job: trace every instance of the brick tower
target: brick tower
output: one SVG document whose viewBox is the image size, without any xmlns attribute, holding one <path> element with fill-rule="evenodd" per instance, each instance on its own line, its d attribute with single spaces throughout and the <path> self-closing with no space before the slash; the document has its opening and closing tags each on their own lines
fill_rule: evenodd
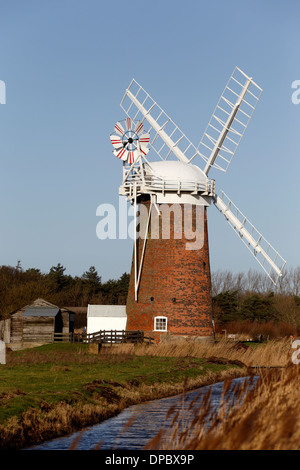
<svg viewBox="0 0 300 470">
<path fill-rule="evenodd" d="M 206 207 L 187 204 L 164 204 L 157 207 L 160 211 L 160 217 L 153 206 L 152 221 L 147 232 L 147 240 L 144 250 L 144 238 L 137 238 L 137 262 L 138 268 L 143 262 L 136 299 L 135 296 L 135 255 L 133 258 L 127 304 L 127 330 L 142 330 L 159 340 L 162 335 L 171 335 L 194 336 L 204 338 L 211 338 L 213 334 L 210 268 L 207 229 Z M 147 217 L 151 207 L 150 198 L 144 197 L 139 206 L 143 205 L 139 222 L 140 234 L 144 235 L 147 228 Z M 163 239 L 164 225 L 170 229 Z"/>
</svg>

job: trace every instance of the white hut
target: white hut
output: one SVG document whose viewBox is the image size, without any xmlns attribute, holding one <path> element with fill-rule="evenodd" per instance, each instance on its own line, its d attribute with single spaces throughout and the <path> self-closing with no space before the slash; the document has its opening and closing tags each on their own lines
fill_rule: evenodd
<svg viewBox="0 0 300 470">
<path fill-rule="evenodd" d="M 116 331 L 126 330 L 127 317 L 126 312 L 126 305 L 88 305 L 87 314 L 87 333 L 89 334 L 97 332 L 101 330 L 118 330 Z"/>
</svg>

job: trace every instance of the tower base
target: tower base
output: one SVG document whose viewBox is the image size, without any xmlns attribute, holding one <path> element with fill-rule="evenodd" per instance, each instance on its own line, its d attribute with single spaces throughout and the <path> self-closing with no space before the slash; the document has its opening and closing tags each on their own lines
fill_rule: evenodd
<svg viewBox="0 0 300 470">
<path fill-rule="evenodd" d="M 150 223 L 145 246 L 143 238 L 138 238 L 136 250 L 137 254 L 137 267 L 133 256 L 127 304 L 127 330 L 143 330 L 146 336 L 153 336 L 156 342 L 175 339 L 179 336 L 186 337 L 194 337 L 212 339 L 214 334 L 212 316 L 211 282 L 209 256 L 206 207 L 190 206 L 186 208 L 184 204 L 162 205 L 168 208 L 170 219 L 170 235 L 168 239 L 162 236 L 164 219 L 161 215 L 158 219 L 159 233 L 155 232 L 154 225 Z M 140 234 L 144 234 L 147 227 L 147 215 L 151 206 L 150 199 L 141 202 L 148 211 L 142 210 L 140 220 Z M 186 234 L 188 222 L 185 214 L 178 225 L 178 217 L 181 212 L 183 216 L 185 209 L 190 215 L 190 230 L 187 238 Z M 137 272 L 142 265 L 137 294 L 135 291 Z M 195 247 L 190 236 L 194 232 Z M 152 205 L 152 218 L 156 212 Z"/>
</svg>

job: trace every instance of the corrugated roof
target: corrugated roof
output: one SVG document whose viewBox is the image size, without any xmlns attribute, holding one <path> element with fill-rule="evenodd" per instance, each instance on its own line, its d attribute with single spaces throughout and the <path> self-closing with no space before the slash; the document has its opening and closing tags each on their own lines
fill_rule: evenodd
<svg viewBox="0 0 300 470">
<path fill-rule="evenodd" d="M 126 305 L 88 305 L 87 317 L 126 317 Z"/>
<path fill-rule="evenodd" d="M 29 317 L 27 316 L 34 317 L 55 317 L 59 311 L 61 309 L 57 308 L 37 307 L 29 307 L 24 311 L 23 316 Z"/>
</svg>

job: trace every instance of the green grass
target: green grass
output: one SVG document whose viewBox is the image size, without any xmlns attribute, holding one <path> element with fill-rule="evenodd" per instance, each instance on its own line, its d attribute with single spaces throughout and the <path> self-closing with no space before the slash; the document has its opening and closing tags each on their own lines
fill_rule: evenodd
<svg viewBox="0 0 300 470">
<path fill-rule="evenodd" d="M 202 358 L 174 357 L 139 356 L 127 354 L 112 354 L 113 350 L 108 354 L 89 354 L 88 345 L 82 344 L 53 344 L 7 354 L 7 365 L 0 365 L 0 423 L 4 423 L 13 416 L 19 418 L 23 412 L 31 408 L 42 409 L 62 402 L 70 404 L 95 403 L 101 399 L 101 393 L 116 387 L 135 387 L 142 384 L 150 385 L 167 383 L 169 384 L 182 382 L 187 378 L 195 378 L 205 374 L 209 371 L 220 371 L 232 366 L 221 364 L 208 364 Z M 98 384 L 96 388 L 92 386 L 94 380 Z"/>
</svg>

